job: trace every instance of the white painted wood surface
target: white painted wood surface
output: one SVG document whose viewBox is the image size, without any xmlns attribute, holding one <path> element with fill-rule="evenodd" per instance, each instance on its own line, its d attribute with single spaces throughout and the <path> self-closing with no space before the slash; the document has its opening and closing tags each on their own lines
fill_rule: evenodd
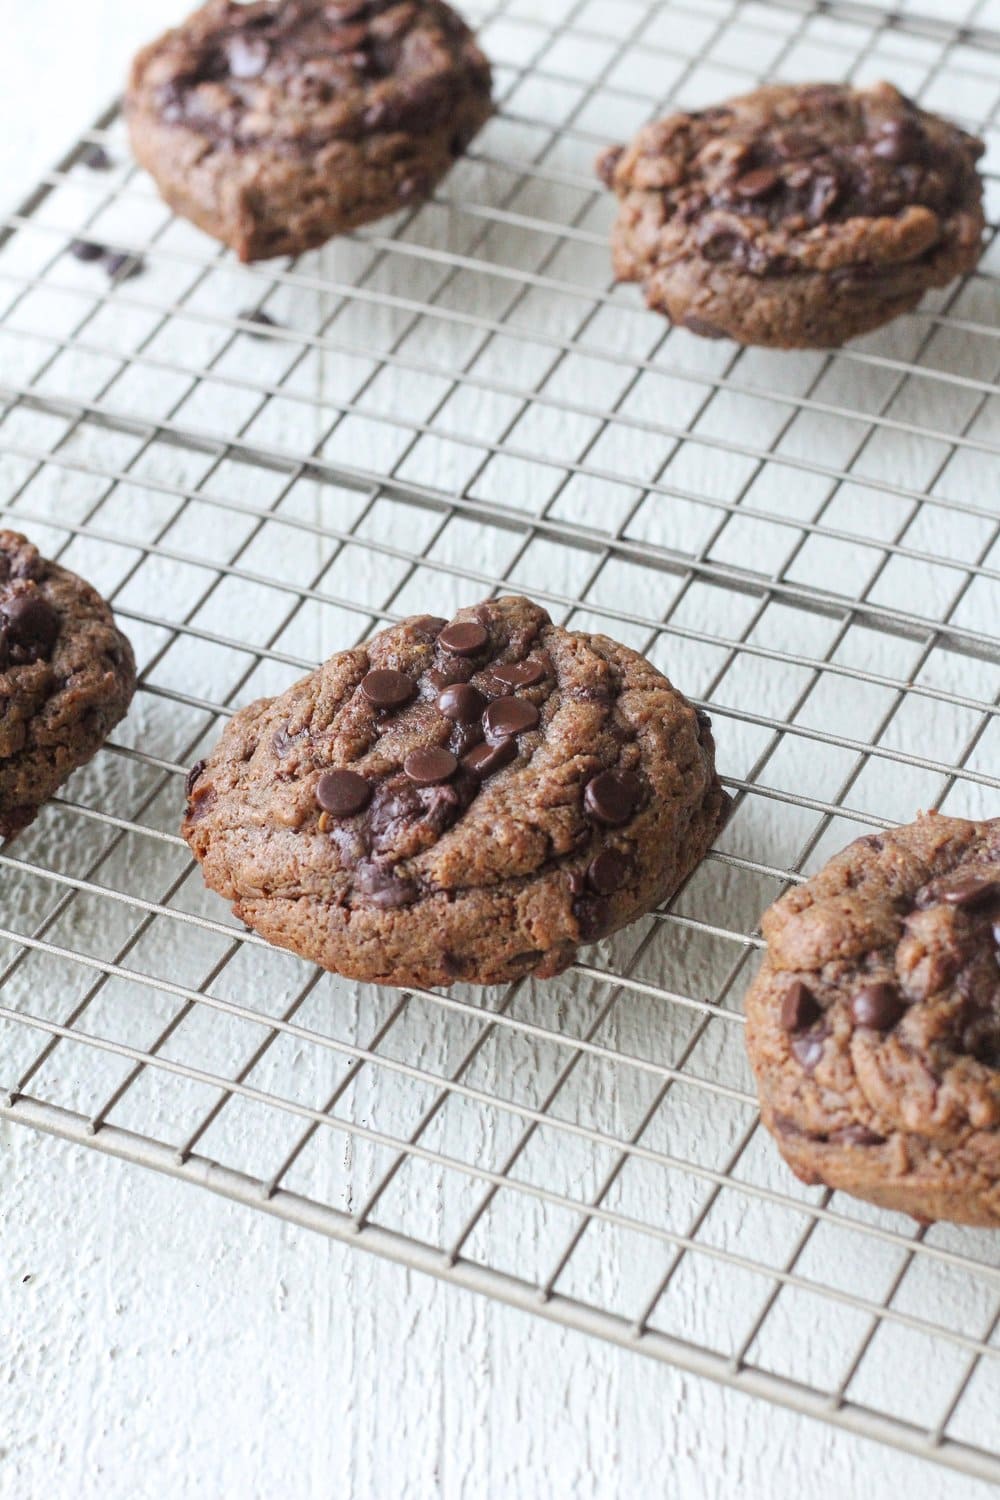
<svg viewBox="0 0 1000 1500">
<path fill-rule="evenodd" d="M 52 1140 L 0 1127 L 0 1493 L 7 1500 L 131 1500 L 300 1496 L 305 1500 L 548 1500 L 627 1500 L 644 1493 L 694 1500 L 838 1500 L 847 1495 L 977 1500 L 988 1489 L 896 1454 L 433 1283 L 222 1201 Z M 175 0 L 41 0 L 15 7 L 8 1 L 0 63 L 0 198 L 9 206 L 115 89 L 132 47 L 178 13 Z"/>
</svg>

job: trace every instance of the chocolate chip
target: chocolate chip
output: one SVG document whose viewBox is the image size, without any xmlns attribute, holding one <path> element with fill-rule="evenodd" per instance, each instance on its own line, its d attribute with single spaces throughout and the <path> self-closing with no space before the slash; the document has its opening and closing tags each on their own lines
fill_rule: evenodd
<svg viewBox="0 0 1000 1500">
<path fill-rule="evenodd" d="M 587 880 L 593 890 L 602 895 L 608 895 L 621 888 L 627 881 L 631 866 L 631 862 L 625 854 L 613 848 L 607 848 L 599 853 L 590 863 L 587 870 Z"/>
<path fill-rule="evenodd" d="M 478 779 L 484 779 L 512 761 L 516 757 L 517 747 L 513 738 L 504 738 L 493 744 L 481 744 L 470 751 L 462 758 L 461 765 L 466 772 Z"/>
<path fill-rule="evenodd" d="M 851 1014 L 856 1024 L 883 1032 L 890 1030 L 904 1014 L 905 1007 L 899 992 L 894 985 L 878 982 L 863 986 L 854 996 L 851 1002 Z"/>
<path fill-rule="evenodd" d="M 488 707 L 483 716 L 484 727 L 487 734 L 494 738 L 510 737 L 527 731 L 537 726 L 540 716 L 537 707 L 529 701 L 513 697 L 502 697 L 494 700 Z"/>
<path fill-rule="evenodd" d="M 639 796 L 639 785 L 637 779 L 631 772 L 601 772 L 587 784 L 584 794 L 584 805 L 586 813 L 593 821 L 610 826 L 620 826 L 630 820 Z"/>
<path fill-rule="evenodd" d="M 818 1033 L 804 1033 L 795 1036 L 791 1043 L 791 1051 L 803 1068 L 808 1072 L 812 1072 L 818 1064 L 822 1056 L 825 1037 Z"/>
<path fill-rule="evenodd" d="M 793 981 L 783 995 L 780 1017 L 783 1028 L 789 1032 L 798 1032 L 803 1030 L 819 1018 L 821 1011 L 812 993 L 802 981 Z"/>
<path fill-rule="evenodd" d="M 336 817 L 350 817 L 361 811 L 367 806 L 372 794 L 371 784 L 361 775 L 347 769 L 338 769 L 323 773 L 319 778 L 316 789 L 316 800 L 323 810 Z"/>
<path fill-rule="evenodd" d="M 429 642 L 435 641 L 442 630 L 448 622 L 441 617 L 431 616 L 417 616 L 409 622 L 412 631 L 422 640 Z"/>
<path fill-rule="evenodd" d="M 260 77 L 266 69 L 270 56 L 270 49 L 267 42 L 262 38 L 237 34 L 229 39 L 226 46 L 226 55 L 230 74 L 233 78 L 247 80 Z"/>
<path fill-rule="evenodd" d="M 445 782 L 458 770 L 458 760 L 448 749 L 437 747 L 416 749 L 406 756 L 403 767 L 405 773 L 417 786 L 430 786 Z"/>
<path fill-rule="evenodd" d="M 761 167 L 744 174 L 733 184 L 733 190 L 739 197 L 749 200 L 766 197 L 773 191 L 780 181 L 780 173 L 774 167 Z"/>
<path fill-rule="evenodd" d="M 373 904 L 382 909 L 395 909 L 412 904 L 419 894 L 417 885 L 413 882 L 396 876 L 374 865 L 365 865 L 358 870 L 357 884 L 361 891 L 372 899 Z"/>
<path fill-rule="evenodd" d="M 94 171 L 107 171 L 113 166 L 112 160 L 107 151 L 100 144 L 94 144 L 85 149 L 80 158 L 83 165 Z"/>
<path fill-rule="evenodd" d="M 492 676 L 504 686 L 515 688 L 533 686 L 545 678 L 545 667 L 537 660 L 528 660 L 523 662 L 499 665 L 492 669 Z"/>
<path fill-rule="evenodd" d="M 185 780 L 185 793 L 187 798 L 190 799 L 195 786 L 203 773 L 206 767 L 207 762 L 201 758 L 189 771 Z"/>
<path fill-rule="evenodd" d="M 787 131 L 774 137 L 771 143 L 779 156 L 786 160 L 797 160 L 814 156 L 822 150 L 821 143 L 814 138 L 799 131 Z"/>
<path fill-rule="evenodd" d="M 78 260 L 85 263 L 92 262 L 99 260 L 105 255 L 106 251 L 105 247 L 99 243 L 75 238 L 69 245 L 69 252 Z"/>
<path fill-rule="evenodd" d="M 476 671 L 471 662 L 453 658 L 446 667 L 434 667 L 428 671 L 426 681 L 439 692 L 452 685 L 467 683 Z"/>
<path fill-rule="evenodd" d="M 884 122 L 869 149 L 875 157 L 892 164 L 900 164 L 917 160 L 924 154 L 926 141 L 922 130 L 915 119 L 906 116 Z"/>
<path fill-rule="evenodd" d="M 32 588 L 25 592 L 15 594 L 0 602 L 0 617 L 5 623 L 9 643 L 13 646 L 39 650 L 46 654 L 55 643 L 60 631 L 60 618 L 58 613 L 36 589 Z"/>
<path fill-rule="evenodd" d="M 808 208 L 808 214 L 815 224 L 822 221 L 840 194 L 840 185 L 836 178 L 831 175 L 818 175 L 814 181 Z"/>
<path fill-rule="evenodd" d="M 439 634 L 438 641 L 444 650 L 458 656 L 472 656 L 479 652 L 489 641 L 489 633 L 482 624 L 474 621 L 459 621 L 449 625 Z"/>
<path fill-rule="evenodd" d="M 444 716 L 456 723 L 463 724 L 471 723 L 477 720 L 485 708 L 487 700 L 479 690 L 467 683 L 459 683 L 444 688 L 437 698 L 437 707 Z"/>
<path fill-rule="evenodd" d="M 399 708 L 411 700 L 415 692 L 415 685 L 412 679 L 404 673 L 390 669 L 376 669 L 369 672 L 363 679 L 360 686 L 363 694 L 374 707 L 384 710 Z"/>
<path fill-rule="evenodd" d="M 734 258 L 738 249 L 742 246 L 743 242 L 737 234 L 721 231 L 716 231 L 708 234 L 700 245 L 701 252 L 706 259 L 712 262 L 720 262 Z"/>
</svg>

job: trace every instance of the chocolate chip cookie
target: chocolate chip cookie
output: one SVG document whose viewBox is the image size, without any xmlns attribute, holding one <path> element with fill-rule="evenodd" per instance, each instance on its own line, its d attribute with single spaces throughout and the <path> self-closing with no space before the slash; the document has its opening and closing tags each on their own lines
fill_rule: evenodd
<svg viewBox="0 0 1000 1500">
<path fill-rule="evenodd" d="M 674 115 L 644 128 L 627 149 L 611 148 L 598 161 L 599 174 L 621 201 L 612 244 L 617 279 L 643 283 L 648 305 L 694 333 L 752 344 L 787 348 L 836 346 L 914 308 L 926 291 L 973 269 L 980 255 L 985 224 L 977 163 L 984 143 L 917 106 L 886 82 L 864 89 L 834 84 L 765 87 L 715 108 Z"/>
<path fill-rule="evenodd" d="M 232 901 L 237 915 L 269 940 L 352 978 L 392 985 L 488 984 L 561 972 L 580 946 L 613 932 L 671 895 L 705 853 L 729 805 L 716 774 L 710 723 L 643 657 L 603 636 L 568 632 L 526 598 L 510 596 L 463 610 L 452 620 L 414 617 L 335 657 L 276 699 L 254 703 L 233 717 L 213 754 L 190 773 L 184 832 L 210 887 Z"/>
<path fill-rule="evenodd" d="M 762 1117 L 789 1165 L 806 1183 L 823 1183 L 920 1218 L 1000 1227 L 1000 819 L 980 823 L 931 814 L 891 833 L 865 837 L 852 844 L 806 884 L 784 895 L 764 917 L 767 959 L 747 998 L 747 1045 L 760 1090 Z"/>
<path fill-rule="evenodd" d="M 127 711 L 135 689 L 135 664 L 129 641 L 116 629 L 110 608 L 84 579 L 43 558 L 24 536 L 0 529 L 0 838 L 11 837 L 32 822 L 41 806 L 76 769 L 91 758 Z"/>
<path fill-rule="evenodd" d="M 211 0 L 139 54 L 134 61 L 125 103 L 134 154 L 154 179 L 170 207 L 234 249 L 243 261 L 303 252 L 344 231 L 426 197 L 491 113 L 491 72 L 465 23 L 441 0 Z"/>
</svg>

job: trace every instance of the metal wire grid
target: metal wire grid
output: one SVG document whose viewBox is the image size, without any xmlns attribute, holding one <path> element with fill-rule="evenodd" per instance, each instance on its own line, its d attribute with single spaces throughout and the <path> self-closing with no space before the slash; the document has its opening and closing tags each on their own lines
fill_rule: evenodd
<svg viewBox="0 0 1000 1500">
<path fill-rule="evenodd" d="M 635 291 L 607 283 L 608 203 L 589 173 L 594 147 L 626 135 L 667 100 L 702 104 L 770 76 L 889 77 L 997 139 L 999 16 L 996 0 L 898 11 L 870 4 L 510 0 L 469 7 L 498 66 L 499 115 L 429 205 L 295 262 L 243 269 L 166 211 L 127 160 L 115 112 L 100 120 L 9 222 L 0 253 L 0 514 L 103 587 L 137 646 L 143 685 L 129 724 L 17 845 L 5 847 L 0 962 L 4 1116 L 148 1165 L 581 1329 L 967 1471 L 1000 1478 L 996 1421 L 1000 1263 L 995 1237 L 906 1221 L 792 1181 L 761 1134 L 742 1046 L 741 995 L 755 967 L 760 910 L 859 830 L 931 805 L 972 815 L 996 811 L 991 755 L 998 729 L 997 246 L 973 278 L 849 351 L 777 356 L 701 343 L 640 311 Z M 513 587 L 531 592 L 572 626 L 605 628 L 645 650 L 712 711 L 736 814 L 717 848 L 675 901 L 544 986 L 388 994 L 322 975 L 242 931 L 204 890 L 176 833 L 183 772 L 235 708 L 387 621 Z M 65 252 L 76 236 L 114 243 L 144 258 L 143 275 L 108 282 Z M 81 155 L 105 142 L 117 166 L 91 173 Z M 902 1377 L 919 1359 L 922 1387 Z"/>
</svg>

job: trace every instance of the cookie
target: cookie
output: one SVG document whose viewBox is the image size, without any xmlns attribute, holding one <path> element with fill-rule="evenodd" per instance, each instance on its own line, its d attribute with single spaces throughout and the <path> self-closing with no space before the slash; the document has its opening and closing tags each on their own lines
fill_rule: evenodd
<svg viewBox="0 0 1000 1500">
<path fill-rule="evenodd" d="M 716 774 L 710 724 L 647 660 L 607 637 L 565 631 L 526 598 L 508 597 L 464 609 L 452 620 L 413 617 L 336 656 L 275 699 L 255 703 L 235 714 L 212 755 L 191 772 L 183 831 L 209 886 L 232 902 L 235 914 L 269 940 L 352 978 L 392 985 L 494 984 L 533 974 L 547 978 L 565 969 L 579 946 L 610 934 L 670 896 L 704 855 L 729 805 Z"/>
<path fill-rule="evenodd" d="M 598 161 L 598 173 L 621 201 L 612 240 L 616 278 L 643 283 L 648 305 L 696 334 L 779 348 L 836 346 L 916 307 L 926 291 L 973 269 L 981 253 L 983 229 L 982 184 L 974 165 L 984 149 L 983 142 L 915 105 L 887 82 L 863 90 L 837 84 L 768 86 L 715 108 L 676 114 L 642 129 L 628 149 L 611 148 Z"/>
<path fill-rule="evenodd" d="M 24 536 L 0 529 L 0 838 L 10 838 L 33 821 L 41 805 L 63 784 L 73 770 L 90 760 L 128 709 L 137 683 L 131 645 L 115 626 L 110 608 L 84 579 L 43 558 Z"/>
<path fill-rule="evenodd" d="M 932 814 L 894 832 L 865 837 L 852 844 L 807 883 L 783 896 L 763 918 L 768 956 L 747 998 L 747 1043 L 760 1091 L 762 1117 L 789 1165 L 804 1182 L 825 1184 L 922 1219 L 1000 1227 L 1000 820 L 974 822 Z"/>
<path fill-rule="evenodd" d="M 491 113 L 491 69 L 464 22 L 441 0 L 210 0 L 184 22 L 141 51 L 133 63 L 126 99 L 126 114 L 135 158 L 151 174 L 170 207 L 231 247 L 243 261 L 303 252 L 340 233 L 425 198 Z"/>
</svg>

